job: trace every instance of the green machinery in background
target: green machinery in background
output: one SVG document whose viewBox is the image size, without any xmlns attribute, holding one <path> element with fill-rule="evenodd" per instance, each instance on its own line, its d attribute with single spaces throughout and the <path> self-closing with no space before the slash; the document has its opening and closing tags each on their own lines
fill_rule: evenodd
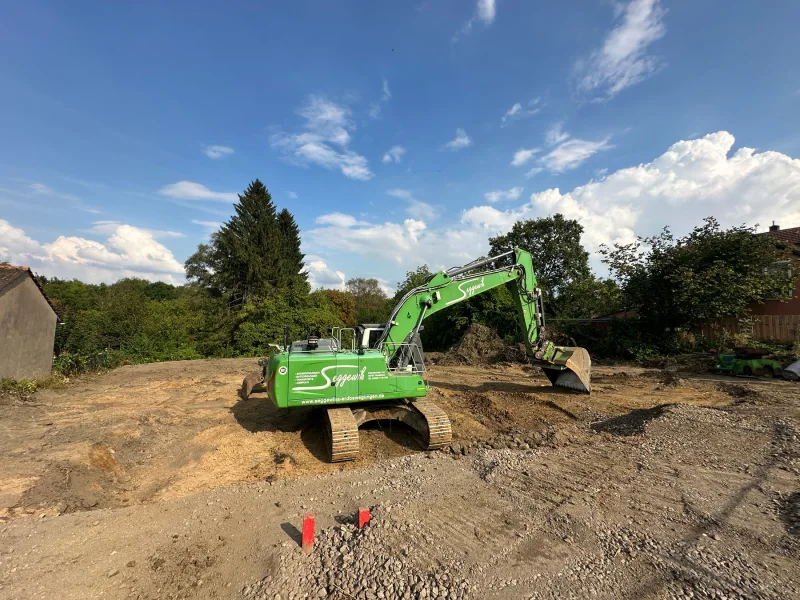
<svg viewBox="0 0 800 600">
<path fill-rule="evenodd" d="M 716 353 L 717 360 L 712 369 L 716 373 L 739 376 L 773 377 L 778 378 L 783 377 L 783 369 L 780 363 L 772 359 L 764 358 L 768 353 L 763 351 L 745 348 L 738 348 L 732 353 Z"/>
<path fill-rule="evenodd" d="M 467 299 L 503 285 L 508 285 L 514 296 L 520 325 L 531 362 L 541 367 L 553 385 L 587 393 L 591 391 L 590 377 L 591 359 L 584 348 L 556 346 L 545 338 L 541 292 L 537 287 L 531 255 L 526 250 L 516 249 L 507 253 L 437 273 L 426 283 L 408 292 L 393 309 L 388 323 L 335 330 L 331 338 L 313 338 L 284 344 L 280 351 L 260 361 L 261 371 L 246 376 L 241 393 L 245 399 L 255 392 L 266 392 L 276 407 L 324 406 L 326 411 L 327 440 L 331 461 L 354 460 L 359 450 L 358 427 L 368 421 L 386 419 L 403 421 L 417 433 L 424 449 L 441 448 L 451 442 L 450 422 L 445 412 L 425 397 L 429 389 L 424 379 L 424 356 L 419 336 L 424 319 Z"/>
</svg>

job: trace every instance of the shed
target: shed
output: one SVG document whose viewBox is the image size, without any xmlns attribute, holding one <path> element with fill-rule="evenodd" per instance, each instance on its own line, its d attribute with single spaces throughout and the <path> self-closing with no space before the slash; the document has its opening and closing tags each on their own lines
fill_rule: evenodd
<svg viewBox="0 0 800 600">
<path fill-rule="evenodd" d="M 29 267 L 21 266 L 0 265 L 0 378 L 10 377 L 16 379 L 34 379 L 44 377 L 50 374 L 52 368 L 55 332 L 58 319 L 56 313 Z"/>
</svg>

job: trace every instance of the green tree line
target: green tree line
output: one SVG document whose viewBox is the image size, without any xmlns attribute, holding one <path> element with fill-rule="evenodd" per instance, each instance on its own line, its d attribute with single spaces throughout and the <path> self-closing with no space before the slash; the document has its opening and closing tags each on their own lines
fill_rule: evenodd
<svg viewBox="0 0 800 600">
<path fill-rule="evenodd" d="M 426 264 L 408 272 L 389 298 L 376 279 L 354 278 L 347 281 L 344 290 L 312 290 L 304 273 L 299 229 L 289 209 L 277 209 L 265 185 L 255 179 L 239 197 L 234 214 L 185 263 L 187 283 L 179 286 L 128 278 L 109 285 L 39 277 L 62 320 L 56 334 L 56 368 L 66 372 L 129 361 L 135 363 L 213 357 L 257 356 L 269 353 L 269 344 L 279 343 L 288 324 L 290 339 L 328 334 L 332 328 L 385 322 L 393 307 L 407 291 L 426 282 L 433 275 Z M 793 275 L 786 268 L 773 268 L 788 256 L 765 236 L 756 236 L 751 228 L 739 227 L 724 230 L 711 218 L 686 237 L 676 239 L 668 232 L 635 243 L 601 250 L 612 277 L 599 279 L 590 268 L 589 255 L 581 243 L 582 225 L 559 215 L 517 222 L 507 234 L 488 239 L 492 257 L 519 246 L 532 252 L 551 332 L 569 335 L 596 354 L 621 355 L 645 343 L 664 350 L 674 345 L 675 332 L 707 318 L 741 313 L 749 303 L 784 297 L 793 284 Z M 509 341 L 520 339 L 512 293 L 500 287 L 427 318 L 421 337 L 426 350 L 442 350 L 456 342 L 473 321 L 485 324 Z M 634 306 L 639 317 L 612 334 L 598 332 L 580 320 L 610 313 Z"/>
</svg>

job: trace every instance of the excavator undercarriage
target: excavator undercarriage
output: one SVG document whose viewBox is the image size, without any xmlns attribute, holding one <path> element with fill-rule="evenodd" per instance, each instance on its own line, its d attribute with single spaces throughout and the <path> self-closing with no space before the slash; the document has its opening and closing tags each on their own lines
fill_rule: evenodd
<svg viewBox="0 0 800 600">
<path fill-rule="evenodd" d="M 409 426 L 415 433 L 415 438 L 423 450 L 431 450 L 445 447 L 452 442 L 451 424 L 445 412 L 431 401 L 424 399 L 406 402 L 400 401 L 363 405 L 365 406 L 327 408 L 325 425 L 326 441 L 331 462 L 340 462 L 356 459 L 360 448 L 358 428 L 371 421 L 400 421 Z"/>
</svg>

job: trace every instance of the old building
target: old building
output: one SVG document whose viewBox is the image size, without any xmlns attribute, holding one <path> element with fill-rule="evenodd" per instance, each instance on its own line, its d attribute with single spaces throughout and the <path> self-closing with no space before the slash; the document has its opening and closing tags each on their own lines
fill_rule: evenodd
<svg viewBox="0 0 800 600">
<path fill-rule="evenodd" d="M 782 229 L 774 223 L 769 227 L 769 231 L 760 235 L 767 235 L 775 241 L 776 246 L 789 251 L 789 258 L 785 263 L 785 268 L 792 270 L 800 269 L 800 227 Z M 763 303 L 751 305 L 750 310 L 755 315 L 774 316 L 781 315 L 792 316 L 800 319 L 800 279 L 798 279 L 793 290 L 791 291 L 789 299 L 777 300 L 768 300 Z"/>
<path fill-rule="evenodd" d="M 52 366 L 55 331 L 58 317 L 29 268 L 21 266 L 0 265 L 0 378 L 31 379 L 45 377 L 50 373 Z"/>
</svg>

